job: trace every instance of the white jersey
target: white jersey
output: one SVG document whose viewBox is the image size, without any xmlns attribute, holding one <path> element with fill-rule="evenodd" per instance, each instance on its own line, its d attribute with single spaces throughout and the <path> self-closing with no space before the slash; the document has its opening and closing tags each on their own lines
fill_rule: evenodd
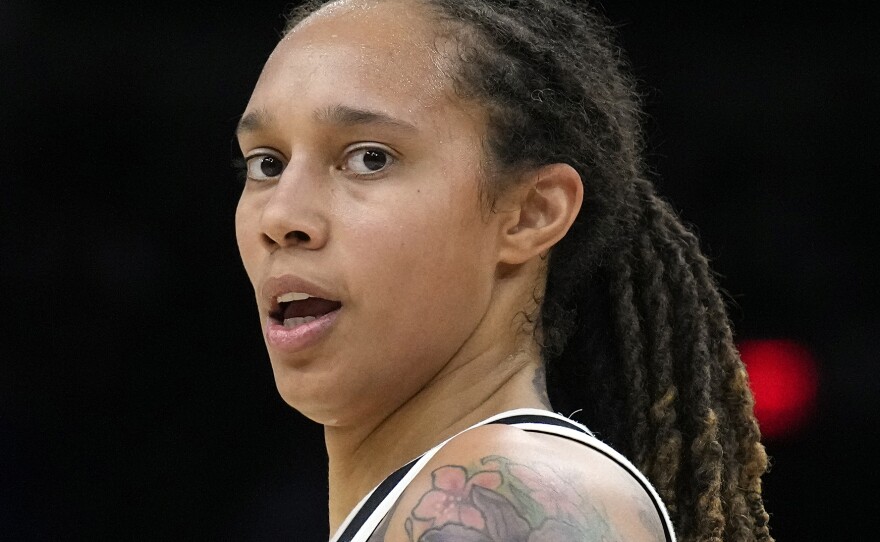
<svg viewBox="0 0 880 542">
<path fill-rule="evenodd" d="M 493 416 L 473 426 L 469 429 L 488 424 L 505 424 L 527 431 L 555 435 L 581 443 L 606 456 L 632 475 L 650 497 L 662 522 L 666 542 L 675 542 L 675 536 L 668 512 L 651 484 L 626 458 L 598 439 L 584 426 L 556 413 L 535 409 L 517 409 Z M 338 529 L 329 542 L 366 542 L 391 510 L 409 484 L 432 458 L 452 437 L 395 471 L 361 500 Z"/>
</svg>

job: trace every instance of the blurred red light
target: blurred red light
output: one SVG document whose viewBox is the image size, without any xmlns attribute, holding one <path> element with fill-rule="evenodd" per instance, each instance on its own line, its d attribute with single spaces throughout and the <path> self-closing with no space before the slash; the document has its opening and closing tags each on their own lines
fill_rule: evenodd
<svg viewBox="0 0 880 542">
<path fill-rule="evenodd" d="M 806 347 L 795 341 L 783 339 L 775 340 L 745 340 L 738 345 L 741 356 L 746 366 L 755 398 L 755 414 L 759 422 L 762 434 L 768 437 L 781 437 L 795 433 L 809 421 L 814 413 L 818 382 L 818 375 L 814 357 Z"/>
</svg>

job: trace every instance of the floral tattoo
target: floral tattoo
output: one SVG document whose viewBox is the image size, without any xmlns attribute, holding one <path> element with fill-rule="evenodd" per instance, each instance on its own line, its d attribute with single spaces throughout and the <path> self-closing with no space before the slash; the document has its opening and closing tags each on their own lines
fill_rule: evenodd
<svg viewBox="0 0 880 542">
<path fill-rule="evenodd" d="M 477 467 L 469 469 L 459 465 L 449 465 L 438 468 L 432 472 L 432 488 L 423 495 L 404 523 L 409 542 L 567 542 L 571 541 L 608 542 L 620 539 L 612 531 L 604 512 L 586 498 L 573 483 L 545 464 L 523 465 L 500 456 L 490 456 L 482 459 Z"/>
</svg>

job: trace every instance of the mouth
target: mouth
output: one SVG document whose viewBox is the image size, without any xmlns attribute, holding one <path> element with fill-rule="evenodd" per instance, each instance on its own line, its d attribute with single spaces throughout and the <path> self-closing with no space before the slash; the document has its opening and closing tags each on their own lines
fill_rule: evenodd
<svg viewBox="0 0 880 542">
<path fill-rule="evenodd" d="M 294 328 L 309 323 L 341 308 L 342 302 L 321 298 L 306 293 L 290 291 L 277 296 L 269 313 L 269 317 L 274 323 L 282 325 L 286 328 Z"/>
</svg>

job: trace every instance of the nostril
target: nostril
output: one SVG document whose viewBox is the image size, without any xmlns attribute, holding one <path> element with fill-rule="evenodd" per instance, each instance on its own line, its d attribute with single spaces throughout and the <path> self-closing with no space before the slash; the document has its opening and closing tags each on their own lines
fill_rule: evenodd
<svg viewBox="0 0 880 542">
<path fill-rule="evenodd" d="M 304 232 L 297 230 L 287 234 L 287 237 L 302 243 L 310 241 L 310 236 Z"/>
</svg>

